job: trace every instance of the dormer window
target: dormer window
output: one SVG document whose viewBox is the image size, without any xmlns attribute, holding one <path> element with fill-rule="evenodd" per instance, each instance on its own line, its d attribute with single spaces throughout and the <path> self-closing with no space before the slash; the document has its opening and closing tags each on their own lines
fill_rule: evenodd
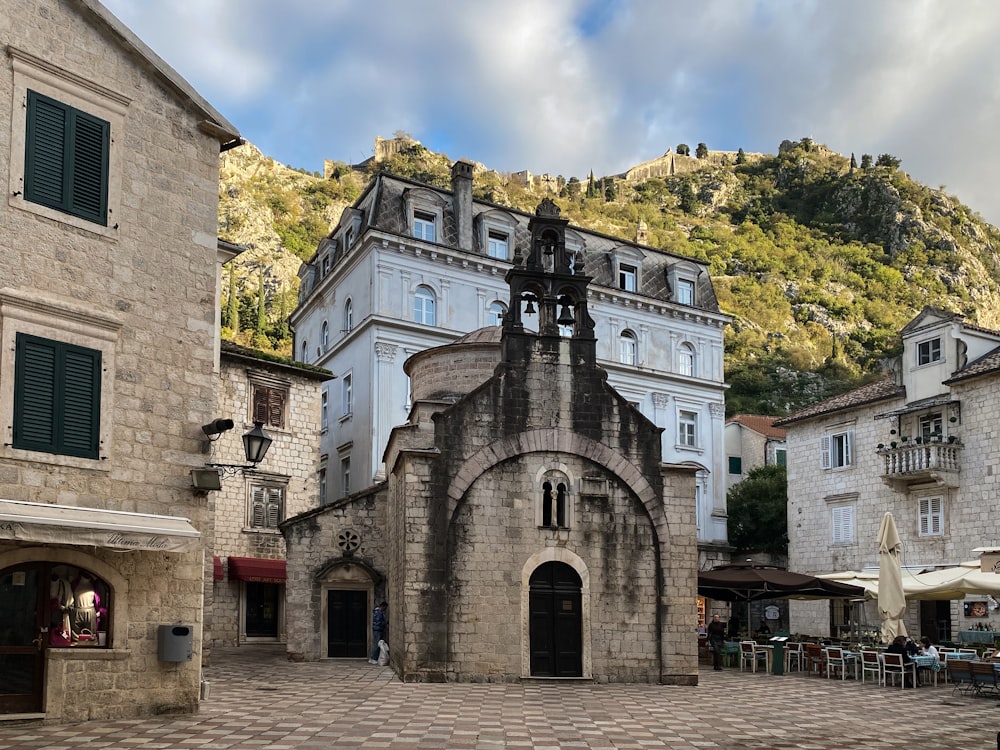
<svg viewBox="0 0 1000 750">
<path fill-rule="evenodd" d="M 940 361 L 942 358 L 941 338 L 936 338 L 917 343 L 917 366 L 925 365 Z"/>
<path fill-rule="evenodd" d="M 488 234 L 487 249 L 489 257 L 504 260 L 509 260 L 509 238 L 507 234 L 496 230 L 489 230 Z"/>
<path fill-rule="evenodd" d="M 677 286 L 677 302 L 686 305 L 693 306 L 695 299 L 695 286 L 693 281 L 685 279 L 679 279 Z"/>
<path fill-rule="evenodd" d="M 436 234 L 435 215 L 420 211 L 415 211 L 413 215 L 413 236 L 418 239 L 422 239 L 431 242 L 436 242 Z"/>
<path fill-rule="evenodd" d="M 322 276 L 325 277 L 330 272 L 331 264 L 330 255 L 325 255 L 322 260 Z"/>
<path fill-rule="evenodd" d="M 673 302 L 687 306 L 696 306 L 698 302 L 697 295 L 697 281 L 701 272 L 701 268 L 693 263 L 681 261 L 671 266 L 667 271 L 667 279 L 671 292 L 671 298 Z"/>
<path fill-rule="evenodd" d="M 620 289 L 631 292 L 637 292 L 637 283 L 638 271 L 635 266 L 626 264 L 619 264 L 618 285 Z"/>
<path fill-rule="evenodd" d="M 635 293 L 639 291 L 641 281 L 640 277 L 642 261 L 646 255 L 637 248 L 626 246 L 618 246 L 610 254 L 613 277 L 617 288 L 627 292 Z"/>
</svg>

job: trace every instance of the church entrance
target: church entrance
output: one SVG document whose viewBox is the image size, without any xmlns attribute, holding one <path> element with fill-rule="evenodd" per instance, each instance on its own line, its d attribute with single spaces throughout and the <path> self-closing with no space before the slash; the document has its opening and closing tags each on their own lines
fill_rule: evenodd
<svg viewBox="0 0 1000 750">
<path fill-rule="evenodd" d="M 532 574 L 529 581 L 529 606 L 530 672 L 533 677 L 582 677 L 582 580 L 575 570 L 567 564 L 559 562 L 548 562 L 539 566 Z"/>
<path fill-rule="evenodd" d="M 368 592 L 363 590 L 332 590 L 327 591 L 327 656 L 338 658 L 364 658 L 369 656 L 368 639 Z"/>
</svg>

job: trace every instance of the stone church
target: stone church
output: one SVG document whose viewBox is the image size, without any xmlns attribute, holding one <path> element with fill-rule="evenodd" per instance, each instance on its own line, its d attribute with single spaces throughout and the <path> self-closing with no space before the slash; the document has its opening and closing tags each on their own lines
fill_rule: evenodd
<svg viewBox="0 0 1000 750">
<path fill-rule="evenodd" d="M 529 224 L 531 244 L 516 253 L 506 279 L 511 295 L 502 326 L 475 331 L 450 344 L 416 353 L 404 365 L 413 390 L 409 421 L 393 430 L 385 454 L 386 482 L 281 523 L 287 544 L 288 651 L 290 659 L 365 658 L 371 649 L 371 609 L 382 599 L 388 600 L 391 668 L 405 681 L 515 681 L 528 678 L 578 678 L 595 681 L 696 684 L 696 587 L 695 466 L 661 464 L 660 430 L 606 382 L 606 372 L 596 364 L 595 324 L 588 313 L 588 277 L 581 255 L 566 248 L 566 225 L 553 201 L 545 199 Z M 526 315 L 537 321 L 537 333 L 522 324 Z"/>
</svg>

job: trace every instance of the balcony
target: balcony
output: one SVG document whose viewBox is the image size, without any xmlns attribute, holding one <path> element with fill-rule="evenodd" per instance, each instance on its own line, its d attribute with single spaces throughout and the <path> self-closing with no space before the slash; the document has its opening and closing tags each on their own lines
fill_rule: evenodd
<svg viewBox="0 0 1000 750">
<path fill-rule="evenodd" d="M 916 484 L 934 483 L 940 485 L 952 487 L 958 487 L 962 444 L 958 442 L 932 441 L 919 444 L 908 443 L 901 446 L 880 448 L 877 452 L 884 462 L 882 480 L 897 489 Z"/>
</svg>

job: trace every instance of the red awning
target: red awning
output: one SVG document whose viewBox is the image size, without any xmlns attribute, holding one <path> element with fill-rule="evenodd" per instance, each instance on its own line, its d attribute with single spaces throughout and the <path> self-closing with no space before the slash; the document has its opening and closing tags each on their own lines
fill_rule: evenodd
<svg viewBox="0 0 1000 750">
<path fill-rule="evenodd" d="M 284 583 L 286 579 L 286 564 L 284 560 L 236 557 L 229 557 L 229 578 L 249 582 L 274 583 Z"/>
<path fill-rule="evenodd" d="M 224 568 L 221 559 L 217 556 L 213 556 L 213 581 L 219 581 L 224 580 Z"/>
</svg>

